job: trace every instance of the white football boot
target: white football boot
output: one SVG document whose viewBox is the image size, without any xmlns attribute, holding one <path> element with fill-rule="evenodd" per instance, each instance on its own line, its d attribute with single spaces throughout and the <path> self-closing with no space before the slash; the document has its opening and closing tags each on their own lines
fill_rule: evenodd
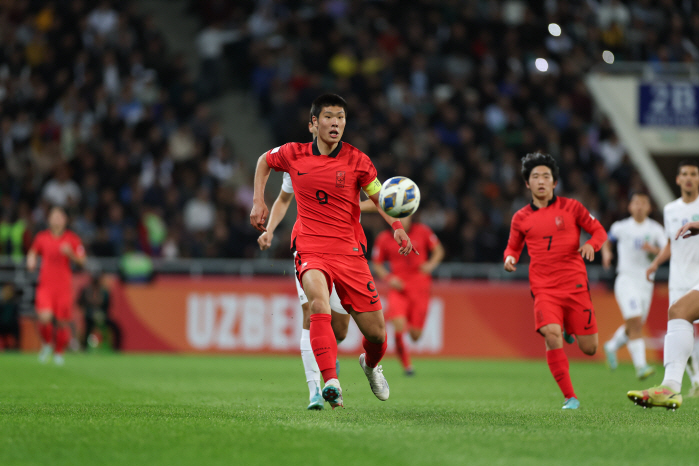
<svg viewBox="0 0 699 466">
<path fill-rule="evenodd" d="M 47 363 L 50 360 L 53 353 L 53 349 L 52 345 L 48 344 L 42 344 L 41 350 L 40 351 L 38 357 L 39 362 L 43 364 Z"/>
<path fill-rule="evenodd" d="M 66 363 L 62 354 L 55 354 L 53 358 L 53 361 L 56 366 L 62 366 Z"/>
<path fill-rule="evenodd" d="M 359 362 L 370 384 L 372 391 L 379 400 L 386 401 L 389 397 L 389 385 L 382 371 L 382 366 L 378 365 L 374 368 L 368 367 L 365 362 L 365 352 L 359 356 Z"/>
</svg>

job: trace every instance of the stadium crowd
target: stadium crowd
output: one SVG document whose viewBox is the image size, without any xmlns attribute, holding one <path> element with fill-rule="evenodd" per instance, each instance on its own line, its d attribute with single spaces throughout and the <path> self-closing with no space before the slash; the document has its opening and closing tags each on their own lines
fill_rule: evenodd
<svg viewBox="0 0 699 466">
<path fill-rule="evenodd" d="M 250 255 L 255 238 L 246 221 L 250 206 L 244 194 L 251 183 L 234 156 L 233 150 L 200 94 L 194 74 L 186 68 L 183 55 L 169 53 L 162 34 L 156 28 L 151 17 L 137 15 L 133 2 L 47 1 L 18 0 L 0 3 L 0 205 L 2 212 L 0 239 L 3 254 L 21 257 L 34 233 L 44 227 L 47 207 L 54 204 L 64 206 L 71 216 L 71 228 L 81 236 L 91 256 L 114 256 L 135 248 L 156 256 L 235 257 Z"/>
<path fill-rule="evenodd" d="M 308 103 L 324 90 L 335 90 L 350 103 L 345 140 L 372 156 L 382 179 L 397 175 L 409 176 L 420 185 L 422 196 L 419 218 L 435 230 L 447 249 L 446 261 L 501 261 L 512 214 L 530 199 L 519 173 L 521 156 L 538 149 L 552 154 L 559 161 L 562 176 L 557 193 L 579 199 L 608 227 L 614 220 L 627 215 L 627 192 L 644 188 L 609 123 L 597 114 L 583 80 L 587 71 L 602 62 L 603 51 L 610 50 L 618 60 L 659 62 L 696 60 L 699 41 L 699 10 L 689 2 L 640 0 L 585 2 L 545 1 L 354 1 L 350 0 L 278 2 L 272 1 L 224 2 L 208 0 L 191 3 L 209 29 L 235 34 L 229 58 L 239 65 L 233 71 L 245 74 L 278 143 L 307 140 Z M 384 226 L 366 215 L 361 222 L 375 234 Z M 563 33 L 556 37 L 548 32 L 550 22 L 559 25 Z M 536 69 L 536 58 L 546 59 L 547 72 Z M 241 47 L 249 52 L 241 58 Z"/>
<path fill-rule="evenodd" d="M 21 255 L 32 233 L 42 227 L 48 205 L 65 205 L 91 256 L 114 256 L 132 248 L 162 257 L 253 257 L 259 252 L 248 219 L 251 202 L 251 168 L 240 161 L 206 103 L 230 84 L 250 88 L 278 143 L 307 140 L 308 104 L 319 94 L 330 89 L 346 97 L 350 108 L 345 140 L 371 155 L 382 179 L 399 174 L 413 178 L 423 191 L 420 219 L 439 234 L 450 261 L 502 261 L 511 215 L 529 199 L 519 173 L 519 157 L 538 149 L 553 154 L 562 166 L 558 193 L 579 199 L 607 226 L 626 214 L 626 193 L 644 188 L 609 123 L 597 114 L 583 81 L 586 71 L 602 61 L 602 50 L 611 50 L 617 59 L 661 62 L 695 60 L 699 38 L 699 11 L 689 2 L 654 0 L 583 2 L 545 1 L 335 1 L 209 0 L 190 1 L 190 9 L 201 17 L 203 28 L 196 39 L 201 61 L 200 70 L 188 70 L 183 55 L 170 53 L 152 18 L 136 14 L 133 1 L 15 0 L 0 3 L 0 242 L 3 254 Z M 384 228 L 377 216 L 362 219 L 370 238 Z M 288 258 L 287 242 L 280 242 L 274 254 Z M 561 25 L 562 35 L 548 34 L 548 23 Z M 536 58 L 547 60 L 547 72 L 537 71 Z"/>
</svg>

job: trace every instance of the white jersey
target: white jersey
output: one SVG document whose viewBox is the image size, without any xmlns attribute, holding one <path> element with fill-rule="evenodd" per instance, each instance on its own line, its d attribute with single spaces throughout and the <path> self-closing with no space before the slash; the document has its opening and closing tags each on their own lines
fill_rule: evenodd
<svg viewBox="0 0 699 466">
<path fill-rule="evenodd" d="M 294 193 L 294 191 L 292 181 L 289 173 L 287 172 L 283 172 L 282 191 L 286 192 L 287 193 Z"/>
<path fill-rule="evenodd" d="M 680 296 L 699 283 L 699 236 L 675 239 L 678 230 L 685 224 L 691 221 L 699 221 L 699 197 L 690 203 L 686 203 L 680 198 L 664 206 L 664 220 L 666 236 L 670 240 L 671 248 L 669 286 L 672 302 L 672 295 Z"/>
<path fill-rule="evenodd" d="M 612 223 L 608 236 L 610 240 L 616 242 L 618 258 L 617 271 L 619 275 L 623 275 L 639 281 L 640 284 L 651 284 L 646 280 L 645 272 L 653 260 L 653 255 L 641 248 L 646 243 L 661 248 L 668 242 L 663 228 L 657 221 L 648 218 L 639 224 L 631 217 Z"/>
</svg>

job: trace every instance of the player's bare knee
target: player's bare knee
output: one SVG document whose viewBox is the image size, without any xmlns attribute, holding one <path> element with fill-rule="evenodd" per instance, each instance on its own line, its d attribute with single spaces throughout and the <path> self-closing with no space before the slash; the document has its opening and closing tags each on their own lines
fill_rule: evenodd
<svg viewBox="0 0 699 466">
<path fill-rule="evenodd" d="M 640 317 L 632 318 L 626 321 L 625 327 L 626 325 L 626 333 L 629 338 L 633 340 L 641 336 L 643 323 Z"/>
<path fill-rule="evenodd" d="M 550 349 L 557 349 L 563 347 L 563 341 L 562 336 L 559 332 L 558 334 L 554 333 L 547 333 L 545 336 L 546 346 Z"/>
<path fill-rule="evenodd" d="M 328 302 L 319 299 L 315 299 L 309 302 L 309 306 L 311 315 L 316 314 L 330 314 L 331 310 Z"/>
<path fill-rule="evenodd" d="M 691 314 L 693 314 L 690 307 L 685 305 L 686 304 L 681 300 L 676 302 L 669 308 L 668 312 L 669 320 L 678 319 L 683 319 L 692 322 L 698 318 Z"/>
<path fill-rule="evenodd" d="M 342 341 L 346 338 L 348 330 L 346 326 L 337 325 L 333 325 L 333 330 L 335 337 L 338 342 Z"/>
<path fill-rule="evenodd" d="M 38 315 L 38 321 L 43 324 L 46 324 L 51 322 L 52 320 L 52 315 L 49 313 L 41 313 L 39 314 Z"/>
<path fill-rule="evenodd" d="M 415 342 L 417 342 L 421 336 L 422 332 L 422 330 L 418 329 L 411 329 L 410 332 L 411 339 Z"/>
<path fill-rule="evenodd" d="M 595 355 L 597 350 L 598 344 L 596 343 L 593 344 L 583 345 L 580 346 L 581 351 L 585 354 L 589 356 Z"/>
<path fill-rule="evenodd" d="M 383 344 L 386 338 L 385 330 L 384 332 L 380 332 L 376 331 L 378 332 L 372 332 L 366 335 L 365 336 L 366 339 L 371 342 L 377 344 Z"/>
</svg>

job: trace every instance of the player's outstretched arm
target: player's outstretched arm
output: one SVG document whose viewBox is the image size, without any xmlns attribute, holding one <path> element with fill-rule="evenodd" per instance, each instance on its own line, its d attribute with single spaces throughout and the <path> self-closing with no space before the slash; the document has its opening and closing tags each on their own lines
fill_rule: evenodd
<svg viewBox="0 0 699 466">
<path fill-rule="evenodd" d="M 399 253 L 403 255 L 407 255 L 412 251 L 419 255 L 418 249 L 414 249 L 409 237 L 402 226 L 402 223 L 394 218 L 387 215 L 383 210 L 379 208 L 379 193 L 378 191 L 368 196 L 377 208 L 377 211 L 388 224 L 392 226 L 395 231 L 394 234 L 394 238 L 400 246 Z"/>
<path fill-rule="evenodd" d="M 29 272 L 32 272 L 36 269 L 37 265 L 37 253 L 34 249 L 30 249 L 28 252 L 26 265 Z"/>
<path fill-rule="evenodd" d="M 605 270 L 608 270 L 611 266 L 613 255 L 611 244 L 610 240 L 607 240 L 602 246 L 601 252 L 602 258 L 602 264 Z"/>
<path fill-rule="evenodd" d="M 508 272 L 513 272 L 517 269 L 515 265 L 518 261 L 524 246 L 525 236 L 520 226 L 520 218 L 517 212 L 513 217 L 511 223 L 510 232 L 506 249 L 504 252 L 504 269 Z"/>
<path fill-rule="evenodd" d="M 267 153 L 264 153 L 259 157 L 257 162 L 254 181 L 253 207 L 250 216 L 250 223 L 258 231 L 262 232 L 266 231 L 265 225 L 269 212 L 264 200 L 265 187 L 271 171 L 266 159 Z"/>
<path fill-rule="evenodd" d="M 682 226 L 678 231 L 675 238 L 677 241 L 680 237 L 684 238 L 688 238 L 699 234 L 699 221 L 695 221 L 693 222 L 689 222 Z"/>
<path fill-rule="evenodd" d="M 591 262 L 594 260 L 595 252 L 600 250 L 608 238 L 607 232 L 598 220 L 579 202 L 575 201 L 577 222 L 585 231 L 591 235 L 591 238 L 582 246 L 578 250 L 581 254 L 583 258 Z"/>
<path fill-rule="evenodd" d="M 646 277 L 648 281 L 653 281 L 653 276 L 657 270 L 659 266 L 671 258 L 671 244 L 669 238 L 665 245 L 658 254 L 652 262 L 646 271 Z"/>
<path fill-rule="evenodd" d="M 378 206 L 370 199 L 365 199 L 367 200 L 360 201 L 360 211 L 363 213 L 377 213 L 379 210 Z"/>
<path fill-rule="evenodd" d="M 279 194 L 272 207 L 269 214 L 269 222 L 266 231 L 261 234 L 258 238 L 258 243 L 261 250 L 267 250 L 271 245 L 274 233 L 277 227 L 286 214 L 294 195 L 293 193 L 287 193 L 282 189 Z"/>
</svg>

